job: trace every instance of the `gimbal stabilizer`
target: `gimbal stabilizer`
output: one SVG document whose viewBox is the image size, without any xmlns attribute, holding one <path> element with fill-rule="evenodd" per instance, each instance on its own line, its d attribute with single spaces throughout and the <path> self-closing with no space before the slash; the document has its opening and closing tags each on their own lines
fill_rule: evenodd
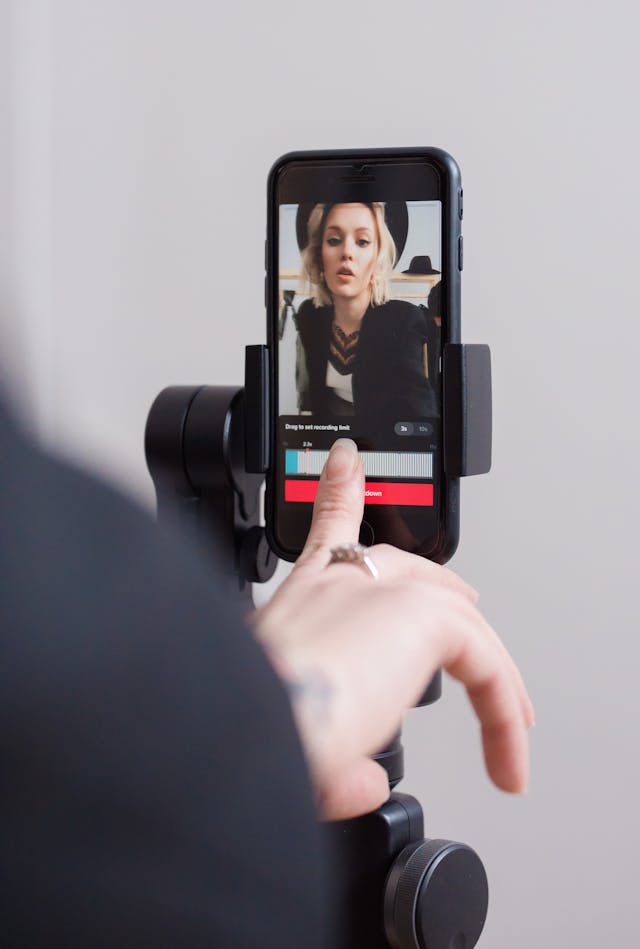
<svg viewBox="0 0 640 949">
<path fill-rule="evenodd" d="M 231 589 L 251 601 L 251 583 L 268 581 L 276 568 L 276 558 L 268 546 L 260 519 L 260 489 L 268 463 L 267 350 L 263 345 L 246 349 L 245 387 L 179 386 L 166 388 L 156 398 L 148 416 L 145 437 L 146 460 L 157 492 L 158 518 L 177 517 L 189 522 L 206 542 L 221 550 Z M 353 820 L 326 825 L 335 855 L 335 934 L 330 949 L 470 949 L 477 944 L 486 916 L 489 895 L 486 874 L 477 853 L 464 844 L 438 839 L 424 839 L 422 808 L 416 798 L 395 792 L 376 812 Z M 491 456 L 491 378 L 488 346 L 449 344 L 444 347 L 443 378 L 444 467 L 449 478 L 488 472 Z M 387 770 L 391 790 L 403 778 L 403 754 L 400 736 L 376 758 Z M 441 696 L 440 673 L 434 679 L 420 704 L 429 704 Z"/>
</svg>

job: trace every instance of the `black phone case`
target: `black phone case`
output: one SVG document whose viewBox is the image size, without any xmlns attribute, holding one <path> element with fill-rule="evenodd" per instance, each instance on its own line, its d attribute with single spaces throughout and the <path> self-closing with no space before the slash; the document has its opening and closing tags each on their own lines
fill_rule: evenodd
<svg viewBox="0 0 640 949">
<path fill-rule="evenodd" d="M 440 195 L 443 207 L 442 271 L 447 311 L 447 324 L 442 339 L 443 352 L 447 343 L 459 343 L 461 338 L 461 317 L 460 312 L 462 253 L 461 233 L 462 199 L 461 173 L 456 161 L 444 150 L 433 147 L 409 147 L 405 148 L 326 150 L 290 152 L 277 159 L 269 173 L 267 183 L 267 219 L 265 300 L 267 312 L 267 343 L 269 360 L 269 429 L 268 468 L 266 473 L 265 522 L 268 542 L 276 554 L 284 560 L 295 561 L 299 553 L 281 547 L 274 533 L 276 480 L 275 469 L 277 422 L 273 414 L 276 403 L 277 381 L 275 377 L 276 319 L 274 308 L 275 291 L 278 277 L 276 272 L 277 250 L 273 240 L 277 213 L 276 192 L 278 176 L 286 164 L 334 159 L 365 163 L 372 160 L 413 158 L 426 159 L 436 168 L 440 179 Z M 436 545 L 423 555 L 436 563 L 445 563 L 454 555 L 459 539 L 459 478 L 450 476 L 443 469 L 440 528 Z"/>
</svg>

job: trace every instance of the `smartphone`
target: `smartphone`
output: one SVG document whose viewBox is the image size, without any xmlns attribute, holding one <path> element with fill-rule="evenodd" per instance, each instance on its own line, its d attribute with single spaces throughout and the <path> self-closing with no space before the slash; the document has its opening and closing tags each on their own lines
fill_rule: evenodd
<svg viewBox="0 0 640 949">
<path fill-rule="evenodd" d="M 295 561 L 307 538 L 319 476 L 333 441 L 347 436 L 357 443 L 365 468 L 365 510 L 359 538 L 367 545 L 384 542 L 443 563 L 451 557 L 458 543 L 459 480 L 446 476 L 443 466 L 443 416 L 442 353 L 447 342 L 459 342 L 463 195 L 460 171 L 452 156 L 437 148 L 427 148 L 293 152 L 277 159 L 268 177 L 268 229 L 266 247 L 266 295 L 269 362 L 269 463 L 266 482 L 265 517 L 268 541 L 279 557 Z"/>
</svg>

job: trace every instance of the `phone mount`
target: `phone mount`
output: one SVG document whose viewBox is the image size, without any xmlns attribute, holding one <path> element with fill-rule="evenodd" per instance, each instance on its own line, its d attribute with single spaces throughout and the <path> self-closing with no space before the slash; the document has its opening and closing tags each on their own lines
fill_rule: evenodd
<svg viewBox="0 0 640 949">
<path fill-rule="evenodd" d="M 156 491 L 158 520 L 176 519 L 195 532 L 204 546 L 215 547 L 231 591 L 252 604 L 251 584 L 270 580 L 278 560 L 269 547 L 260 516 L 262 483 L 269 464 L 268 353 L 266 346 L 246 347 L 245 387 L 199 386 L 172 386 L 159 393 L 149 412 L 145 433 L 145 456 Z M 332 912 L 335 930 L 331 943 L 332 949 L 472 949 L 484 927 L 488 902 L 488 880 L 479 856 L 465 844 L 439 839 L 425 839 L 422 807 L 414 797 L 393 791 L 405 773 L 401 735 L 375 758 L 386 769 L 392 792 L 387 802 L 371 815 L 326 825 L 336 870 Z M 491 464 L 491 372 L 489 348 L 485 345 L 448 343 L 443 352 L 443 399 L 444 471 L 451 479 L 488 472 Z M 441 673 L 436 674 L 420 704 L 430 704 L 441 696 Z"/>
</svg>

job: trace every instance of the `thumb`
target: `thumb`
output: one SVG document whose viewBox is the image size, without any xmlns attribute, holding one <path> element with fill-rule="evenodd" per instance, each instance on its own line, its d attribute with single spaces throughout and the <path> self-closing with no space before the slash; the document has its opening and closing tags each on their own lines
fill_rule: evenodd
<svg viewBox="0 0 640 949">
<path fill-rule="evenodd" d="M 326 565 L 332 548 L 342 543 L 352 543 L 358 540 L 364 505 L 364 469 L 355 444 L 351 439 L 340 438 L 334 443 L 322 472 L 314 505 L 311 527 L 306 543 L 296 565 L 296 569 L 315 570 L 323 569 Z"/>
</svg>

